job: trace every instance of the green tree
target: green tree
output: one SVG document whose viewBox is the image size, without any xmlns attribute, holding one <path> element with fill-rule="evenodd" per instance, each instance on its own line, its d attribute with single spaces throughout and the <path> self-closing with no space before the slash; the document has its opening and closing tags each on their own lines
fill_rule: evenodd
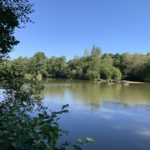
<svg viewBox="0 0 150 150">
<path fill-rule="evenodd" d="M 150 82 L 150 55 L 147 55 L 147 59 L 144 65 L 142 75 L 141 74 L 143 81 L 145 81 Z"/>
<path fill-rule="evenodd" d="M 101 48 L 98 47 L 94 45 L 92 48 L 91 53 L 92 56 L 97 56 L 97 57 L 101 55 Z"/>
<path fill-rule="evenodd" d="M 102 63 L 105 64 L 109 64 L 113 65 L 114 62 L 112 56 L 109 54 L 103 54 L 102 59 Z"/>
<path fill-rule="evenodd" d="M 36 77 L 39 75 L 40 75 L 45 78 L 46 76 L 47 78 L 47 58 L 43 52 L 37 52 L 34 56 L 30 58 L 29 63 L 29 73 L 32 75 Z"/>
<path fill-rule="evenodd" d="M 81 57 L 74 57 L 73 59 L 68 62 L 68 73 L 67 77 L 71 79 L 82 79 L 83 77 L 82 78 L 83 73 L 82 62 L 80 58 Z"/>
<path fill-rule="evenodd" d="M 2 59 L 4 57 L 8 56 L 8 53 L 14 48 L 12 47 L 16 45 L 20 42 L 15 38 L 14 33 L 14 31 L 15 29 L 20 27 L 21 25 L 21 23 L 25 23 L 31 21 L 28 16 L 33 10 L 32 9 L 32 5 L 27 1 L 29 0 L 1 0 L 0 3 L 0 59 Z"/>
<path fill-rule="evenodd" d="M 95 55 L 94 57 L 92 56 L 90 57 L 88 63 L 87 70 L 85 75 L 87 79 L 92 80 L 99 80 L 100 79 L 100 75 L 99 71 L 100 67 L 100 57 Z"/>
<path fill-rule="evenodd" d="M 58 57 L 50 57 L 52 58 L 48 59 L 47 68 L 48 75 L 49 77 L 60 78 L 65 78 L 67 73 L 67 65 L 66 60 L 64 56 L 60 57 L 56 58 Z"/>
<path fill-rule="evenodd" d="M 115 54 L 112 56 L 113 60 L 113 65 L 121 70 L 121 65 L 122 61 L 121 63 L 122 59 L 122 55 L 120 54 Z"/>
<path fill-rule="evenodd" d="M 116 67 L 112 67 L 112 79 L 119 80 L 123 79 L 122 78 L 122 74 L 121 71 L 117 68 Z"/>
<path fill-rule="evenodd" d="M 109 64 L 102 64 L 100 68 L 100 74 L 102 79 L 111 79 L 113 74 L 112 70 L 112 66 Z"/>
<path fill-rule="evenodd" d="M 146 60 L 146 57 L 144 55 L 134 54 L 133 55 L 129 54 L 124 54 L 123 57 L 122 62 L 123 74 L 125 79 L 132 80 L 140 81 L 142 80 L 141 76 L 142 78 L 141 74 L 144 67 L 144 64 Z"/>
</svg>

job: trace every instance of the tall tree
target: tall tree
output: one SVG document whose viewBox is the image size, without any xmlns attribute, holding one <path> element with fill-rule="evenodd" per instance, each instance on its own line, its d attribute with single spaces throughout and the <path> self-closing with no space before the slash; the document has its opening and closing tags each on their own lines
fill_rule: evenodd
<svg viewBox="0 0 150 150">
<path fill-rule="evenodd" d="M 101 55 L 101 48 L 98 47 L 94 45 L 92 48 L 91 53 L 92 56 L 97 56 L 97 57 Z"/>
<path fill-rule="evenodd" d="M 38 52 L 32 57 L 31 57 L 29 65 L 29 73 L 35 76 L 41 75 L 39 76 L 46 77 L 47 75 L 47 69 L 46 71 L 47 67 L 47 58 L 43 52 Z"/>
</svg>

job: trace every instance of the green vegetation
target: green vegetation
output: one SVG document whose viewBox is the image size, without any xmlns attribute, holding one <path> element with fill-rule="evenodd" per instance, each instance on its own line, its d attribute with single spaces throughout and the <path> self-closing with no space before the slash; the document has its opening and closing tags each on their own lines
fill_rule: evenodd
<svg viewBox="0 0 150 150">
<path fill-rule="evenodd" d="M 85 140 L 79 139 L 74 145 L 67 141 L 63 143 L 59 143 L 60 137 L 67 133 L 61 129 L 58 120 L 60 114 L 68 112 L 67 107 L 69 106 L 65 104 L 59 112 L 50 112 L 47 108 L 42 105 L 40 93 L 43 88 L 42 81 L 41 83 L 42 78 L 62 78 L 75 79 L 98 80 L 101 78 L 119 80 L 122 78 L 127 79 L 145 81 L 150 81 L 150 55 L 137 55 L 121 54 L 123 55 L 102 54 L 100 48 L 93 46 L 90 55 L 86 54 L 86 56 L 81 57 L 77 57 L 67 62 L 65 57 L 55 57 L 47 58 L 44 53 L 40 52 L 36 53 L 32 58 L 26 58 L 20 57 L 14 60 L 6 59 L 8 54 L 19 41 L 14 37 L 14 29 L 21 27 L 22 23 L 30 22 L 29 14 L 33 12 L 32 7 L 28 0 L 0 0 L 0 85 L 3 92 L 0 104 L 0 147 L 4 150 L 31 150 L 35 149 L 46 150 L 65 150 L 67 146 L 72 147 L 76 150 L 81 150 L 80 145 L 86 142 L 93 142 L 94 140 L 88 137 Z"/>
<path fill-rule="evenodd" d="M 80 57 L 75 57 L 71 60 L 67 61 L 66 60 L 64 56 L 60 57 L 54 57 L 47 58 L 43 52 L 37 52 L 33 57 L 29 58 L 24 57 L 20 57 L 14 60 L 6 60 L 5 63 L 9 63 L 14 65 L 14 67 L 20 64 L 24 69 L 24 73 L 22 73 L 31 77 L 50 78 L 63 78 L 72 79 L 93 80 L 98 80 L 102 79 L 107 80 L 111 80 L 118 81 L 122 79 L 134 81 L 144 81 L 149 82 L 150 80 L 150 56 L 149 54 L 145 55 L 137 54 L 130 54 L 126 53 L 122 54 L 102 54 L 100 48 L 93 46 L 93 47 L 90 54 Z"/>
<path fill-rule="evenodd" d="M 13 46 L 17 45 L 20 42 L 15 38 L 14 34 L 14 30 L 17 28 L 21 27 L 22 23 L 32 22 L 31 21 L 29 17 L 29 14 L 33 12 L 32 7 L 28 0 L 0 0 L 0 59 L 7 57 L 9 52 L 12 51 Z"/>
<path fill-rule="evenodd" d="M 10 51 L 12 51 L 13 46 L 17 45 L 19 42 L 14 35 L 14 29 L 21 27 L 22 23 L 26 23 L 31 21 L 28 16 L 33 10 L 31 5 L 28 0 L 0 0 L 0 85 L 3 90 L 1 94 L 0 107 L 0 148 L 4 150 L 64 150 L 68 147 L 72 147 L 76 150 L 81 150 L 80 145 L 86 142 L 91 142 L 95 141 L 91 138 L 86 138 L 86 140 L 78 141 L 74 144 L 64 140 L 64 144 L 59 142 L 60 137 L 66 134 L 66 131 L 63 131 L 60 126 L 58 120 L 60 114 L 68 112 L 67 107 L 69 105 L 64 105 L 60 111 L 56 112 L 52 112 L 42 105 L 40 93 L 43 89 L 43 85 L 41 81 L 42 77 L 47 77 L 47 59 L 43 53 L 38 53 L 30 59 L 20 57 L 16 60 L 10 61 L 6 59 Z M 58 62 L 58 67 L 56 71 L 59 76 L 60 73 L 59 66 L 61 62 L 61 58 Z"/>
<path fill-rule="evenodd" d="M 92 142 L 93 140 L 88 138 L 81 143 L 77 141 L 74 145 L 72 142 L 66 141 L 60 143 L 59 141 L 60 137 L 66 135 L 67 133 L 66 131 L 62 130 L 60 126 L 58 121 L 62 113 L 68 112 L 68 105 L 64 105 L 61 110 L 57 112 L 53 112 L 44 107 L 41 102 L 42 98 L 40 94 L 44 87 L 42 81 L 38 79 L 39 73 L 38 71 L 33 77 L 26 73 L 26 61 L 20 58 L 19 61 L 15 60 L 14 59 L 13 63 L 8 61 L 4 61 L 0 63 L 0 83 L 2 89 L 4 89 L 3 96 L 5 98 L 1 99 L 0 106 L 0 145 L 3 150 L 10 150 L 14 149 L 23 150 L 30 150 L 34 149 L 47 150 L 64 150 L 68 147 L 72 147 L 76 150 L 81 150 L 81 145 L 86 142 Z"/>
</svg>

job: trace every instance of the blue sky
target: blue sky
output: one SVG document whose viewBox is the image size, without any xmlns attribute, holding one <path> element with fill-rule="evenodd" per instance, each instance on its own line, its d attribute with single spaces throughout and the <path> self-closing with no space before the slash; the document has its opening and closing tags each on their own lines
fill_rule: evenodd
<svg viewBox="0 0 150 150">
<path fill-rule="evenodd" d="M 145 53 L 150 52 L 150 0 L 42 0 L 30 0 L 34 5 L 35 12 L 31 15 L 31 17 L 35 23 L 33 24 L 27 24 L 25 29 L 17 29 L 15 33 L 16 37 L 20 40 L 20 44 L 14 48 L 14 51 L 9 55 L 13 58 L 20 56 L 25 56 L 29 57 L 39 51 L 45 52 L 48 57 L 53 56 L 60 56 L 64 55 L 67 59 L 71 59 L 75 56 L 82 56 L 85 48 L 90 49 L 94 44 L 102 48 L 102 53 L 122 53 L 126 52 L 135 53 Z"/>
</svg>

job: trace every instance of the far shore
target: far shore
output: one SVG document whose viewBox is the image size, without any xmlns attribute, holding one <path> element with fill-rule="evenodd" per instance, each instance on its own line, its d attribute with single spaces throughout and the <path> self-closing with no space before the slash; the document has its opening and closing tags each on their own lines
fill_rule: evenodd
<svg viewBox="0 0 150 150">
<path fill-rule="evenodd" d="M 132 81 L 126 80 L 122 80 L 123 82 L 131 84 L 133 83 L 134 84 L 142 84 L 147 82 L 141 82 L 143 81 L 139 82 L 141 81 Z"/>
<path fill-rule="evenodd" d="M 97 82 L 104 83 L 115 83 L 128 84 L 143 84 L 147 82 L 136 81 L 122 80 L 106 80 L 102 79 Z"/>
<path fill-rule="evenodd" d="M 131 84 L 142 84 L 149 83 L 149 82 L 135 81 L 125 80 L 121 80 L 107 79 L 101 79 L 97 80 L 94 80 L 94 82 L 103 83 L 107 83 L 112 84 L 119 83 L 124 85 Z M 85 81 L 90 81 L 92 80 L 87 80 L 77 79 L 66 79 L 69 80 L 73 80 L 76 81 L 74 80 Z M 67 78 L 48 78 L 52 80 L 58 79 L 56 80 L 61 79 L 65 79 Z"/>
</svg>

